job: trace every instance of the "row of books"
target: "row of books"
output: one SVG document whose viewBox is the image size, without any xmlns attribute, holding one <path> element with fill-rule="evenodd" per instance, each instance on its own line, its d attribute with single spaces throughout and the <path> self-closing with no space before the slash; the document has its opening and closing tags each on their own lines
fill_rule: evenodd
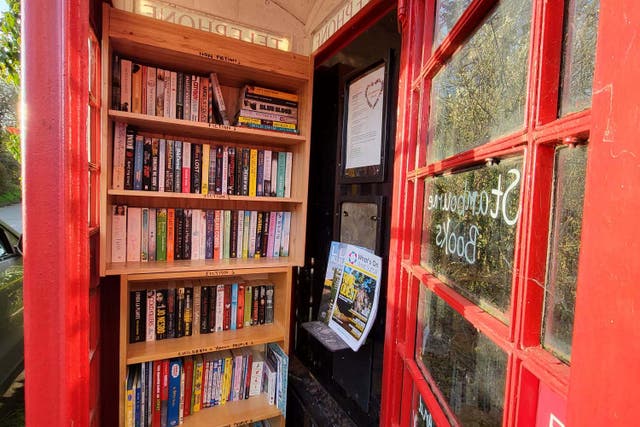
<svg viewBox="0 0 640 427">
<path fill-rule="evenodd" d="M 112 70 L 112 109 L 174 119 L 179 119 L 230 126 L 233 115 L 225 101 L 217 74 L 213 72 L 207 76 L 203 76 L 139 64 L 114 54 Z M 292 93 L 246 84 L 240 91 L 240 106 L 235 125 L 282 132 L 297 133 L 298 96 Z"/>
<path fill-rule="evenodd" d="M 139 190 L 165 192 L 227 195 L 291 197 L 292 152 L 219 145 L 200 144 L 183 141 L 158 138 L 137 134 L 136 130 L 120 122 L 115 122 L 114 139 L 112 187 L 117 190 Z"/>
<path fill-rule="evenodd" d="M 247 85 L 241 90 L 239 103 L 240 107 L 236 120 L 236 125 L 246 127 L 284 132 L 298 133 L 298 97 L 297 95 L 258 86 L 251 86 Z"/>
<path fill-rule="evenodd" d="M 228 402 L 240 401 L 265 393 L 270 403 L 278 406 L 284 414 L 286 398 L 286 374 L 288 367 L 288 355 L 276 344 L 268 344 L 263 352 L 248 348 L 228 350 L 200 355 L 141 363 L 128 366 L 126 388 L 125 425 L 129 427 L 156 427 L 177 426 L 183 423 L 185 418 L 206 408 L 224 405 Z"/>
<path fill-rule="evenodd" d="M 207 76 L 201 76 L 139 64 L 114 54 L 112 69 L 112 109 L 175 119 L 183 119 L 197 122 L 214 123 L 226 125 L 230 125 L 229 117 L 222 93 L 217 74 L 213 73 Z"/>
<path fill-rule="evenodd" d="M 145 289 L 130 291 L 129 314 L 129 343 L 159 340 L 240 329 L 257 325 L 274 323 L 274 284 L 261 281 L 246 281 L 242 279 L 215 280 L 203 281 L 196 285 L 192 282 L 184 283 L 191 286 L 178 287 L 172 286 L 165 289 Z"/>
<path fill-rule="evenodd" d="M 289 255 L 291 212 L 234 210 L 212 210 L 169 208 L 149 208 L 131 207 L 124 205 L 112 205 L 111 233 L 112 262 L 136 262 L 242 258 L 286 257 Z"/>
</svg>

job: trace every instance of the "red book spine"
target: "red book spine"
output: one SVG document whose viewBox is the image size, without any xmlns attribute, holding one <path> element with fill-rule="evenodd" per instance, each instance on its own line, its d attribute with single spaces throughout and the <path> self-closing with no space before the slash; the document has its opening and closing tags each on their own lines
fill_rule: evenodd
<svg viewBox="0 0 640 427">
<path fill-rule="evenodd" d="M 190 357 L 189 358 L 185 358 L 183 370 L 184 370 L 185 379 L 184 398 L 184 408 L 183 412 L 185 417 L 191 414 L 191 403 L 193 383 L 193 368 L 194 364 L 193 359 L 194 358 Z"/>
<path fill-rule="evenodd" d="M 238 329 L 243 328 L 244 324 L 244 310 L 245 288 L 245 284 L 239 284 L 238 289 L 237 313 L 236 320 L 236 328 Z"/>
<path fill-rule="evenodd" d="M 154 393 L 153 395 L 152 416 L 152 427 L 161 427 L 161 401 L 162 379 L 162 361 L 157 360 L 153 362 L 154 381 L 153 382 Z"/>
<path fill-rule="evenodd" d="M 230 330 L 231 308 L 231 285 L 225 285 L 224 292 L 224 315 L 223 330 Z"/>
</svg>

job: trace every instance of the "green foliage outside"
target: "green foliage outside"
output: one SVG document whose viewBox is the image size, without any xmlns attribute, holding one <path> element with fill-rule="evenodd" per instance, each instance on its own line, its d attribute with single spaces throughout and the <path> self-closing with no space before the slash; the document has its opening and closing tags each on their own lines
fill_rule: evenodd
<svg viewBox="0 0 640 427">
<path fill-rule="evenodd" d="M 19 131 L 19 119 L 18 114 L 19 106 L 20 68 L 20 0 L 7 0 L 8 10 L 0 19 L 0 206 L 16 203 L 21 200 L 20 166 L 21 158 L 21 145 Z"/>
</svg>

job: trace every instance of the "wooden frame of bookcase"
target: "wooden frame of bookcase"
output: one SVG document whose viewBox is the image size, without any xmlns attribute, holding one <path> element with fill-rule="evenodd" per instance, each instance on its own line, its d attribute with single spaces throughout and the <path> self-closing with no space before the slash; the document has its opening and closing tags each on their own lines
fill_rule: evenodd
<svg viewBox="0 0 640 427">
<path fill-rule="evenodd" d="M 201 354 L 230 349 L 273 343 L 277 343 L 288 353 L 291 300 L 292 269 L 288 267 L 261 268 L 233 270 L 235 269 L 186 272 L 130 274 L 120 276 L 120 344 L 119 383 L 122 385 L 119 390 L 119 404 L 120 425 L 124 425 L 125 413 L 125 386 L 128 365 L 157 360 Z M 275 286 L 274 293 L 274 323 L 206 334 L 195 333 L 188 337 L 174 338 L 157 341 L 128 343 L 130 291 L 145 289 L 161 289 L 166 287 L 168 281 L 180 280 L 201 281 L 192 285 L 199 286 L 209 280 L 240 277 L 244 279 L 257 278 L 264 278 Z M 185 418 L 184 427 L 204 426 L 222 426 L 243 424 L 268 419 L 275 421 L 275 425 L 284 425 L 284 418 L 277 407 L 268 403 L 263 394 L 246 400 L 231 402 L 221 406 L 203 409 L 197 413 Z"/>
<path fill-rule="evenodd" d="M 264 47 L 118 10 L 105 5 L 103 10 L 102 41 L 102 99 L 100 193 L 100 275 L 120 275 L 119 424 L 124 425 L 125 386 L 127 365 L 141 362 L 275 342 L 288 353 L 292 287 L 292 267 L 304 264 L 310 144 L 313 65 L 311 58 Z M 292 151 L 293 157 L 291 197 L 287 198 L 125 191 L 112 189 L 113 124 L 117 120 L 134 126 L 149 136 L 172 138 L 191 142 Z M 213 209 L 291 211 L 290 248 L 288 257 L 255 259 L 187 260 L 164 262 L 111 263 L 111 228 L 110 207 L 114 204 L 125 204 L 133 206 Z M 240 88 L 249 82 L 271 88 L 297 93 L 299 98 L 298 119 L 298 134 L 292 134 L 196 122 L 111 110 L 111 59 L 114 52 L 139 62 L 201 75 L 213 72 L 218 73 L 223 94 L 233 113 Z M 218 278 L 253 275 L 259 277 L 266 275 L 276 286 L 274 306 L 274 324 L 257 326 L 239 330 L 145 343 L 128 344 L 128 313 L 129 291 L 147 281 Z M 276 406 L 268 405 L 262 395 L 250 399 L 204 410 L 185 419 L 185 426 L 237 425 L 267 419 L 277 426 L 284 426 L 284 417 Z"/>
<path fill-rule="evenodd" d="M 102 128 L 101 208 L 100 249 L 100 275 L 171 271 L 196 271 L 200 269 L 287 266 L 303 265 L 305 240 L 310 144 L 312 81 L 313 72 L 312 62 L 309 57 L 281 51 L 118 10 L 105 5 L 103 15 L 102 60 L 103 67 Z M 113 136 L 112 125 L 117 120 L 137 127 L 144 135 L 172 138 L 191 142 L 292 151 L 293 155 L 291 198 L 224 195 L 210 195 L 113 190 L 111 186 L 112 178 Z M 111 263 L 111 228 L 110 207 L 114 204 L 127 204 L 131 206 L 222 209 L 275 210 L 292 211 L 289 258 L 241 259 L 135 263 Z M 218 73 L 225 100 L 234 110 L 240 87 L 249 82 L 268 87 L 297 93 L 299 98 L 298 134 L 293 134 L 196 122 L 111 110 L 111 59 L 114 52 L 137 61 L 196 74 Z"/>
</svg>

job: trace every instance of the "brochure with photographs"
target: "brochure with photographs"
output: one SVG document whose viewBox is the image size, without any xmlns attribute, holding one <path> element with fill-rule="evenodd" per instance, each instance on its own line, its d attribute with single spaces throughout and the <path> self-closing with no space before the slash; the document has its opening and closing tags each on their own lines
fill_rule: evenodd
<svg viewBox="0 0 640 427">
<path fill-rule="evenodd" d="M 351 245 L 345 245 L 343 255 L 342 270 L 340 276 L 334 275 L 333 283 L 335 290 L 335 294 L 331 308 L 328 325 L 355 351 L 363 344 L 373 324 L 377 311 L 382 263 L 381 258 L 373 254 L 366 249 Z"/>
</svg>

